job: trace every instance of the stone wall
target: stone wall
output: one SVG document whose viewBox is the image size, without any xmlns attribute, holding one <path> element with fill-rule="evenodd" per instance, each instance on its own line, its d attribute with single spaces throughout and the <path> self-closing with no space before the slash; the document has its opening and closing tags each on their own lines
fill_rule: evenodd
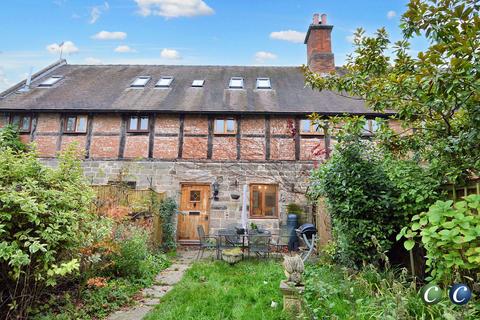
<svg viewBox="0 0 480 320">
<path fill-rule="evenodd" d="M 309 174 L 313 166 L 311 162 L 276 161 L 262 162 L 245 162 L 237 161 L 225 162 L 203 161 L 113 161 L 85 160 L 83 164 L 85 174 L 93 185 L 104 185 L 111 181 L 119 180 L 119 175 L 123 174 L 123 181 L 135 181 L 138 189 L 147 188 L 151 186 L 158 192 L 163 192 L 179 201 L 181 183 L 185 182 L 208 183 L 218 182 L 219 186 L 218 201 L 211 199 L 210 222 L 210 233 L 222 228 L 241 225 L 242 190 L 244 184 L 259 183 L 266 183 L 277 184 L 279 192 L 278 199 L 279 219 L 253 219 L 248 221 L 270 230 L 277 235 L 280 227 L 286 223 L 286 205 L 290 202 L 297 202 L 309 210 L 305 196 Z M 45 163 L 51 166 L 55 166 L 57 161 L 53 159 L 44 159 Z M 240 195 L 239 199 L 235 200 L 231 197 L 232 193 Z"/>
</svg>

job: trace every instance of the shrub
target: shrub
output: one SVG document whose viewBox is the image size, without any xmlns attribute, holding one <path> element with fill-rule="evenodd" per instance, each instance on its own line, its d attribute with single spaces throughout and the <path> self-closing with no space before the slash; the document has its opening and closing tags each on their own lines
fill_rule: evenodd
<svg viewBox="0 0 480 320">
<path fill-rule="evenodd" d="M 158 211 L 161 218 L 162 224 L 162 239 L 163 249 L 167 251 L 172 250 L 176 248 L 176 240 L 175 231 L 176 233 L 175 215 L 177 212 L 177 205 L 174 198 L 169 197 L 164 199 L 160 202 Z"/>
<path fill-rule="evenodd" d="M 26 145 L 22 143 L 19 136 L 18 127 L 11 124 L 4 126 L 0 131 L 0 150 L 4 150 L 8 148 L 15 152 L 21 152 L 26 150 Z"/>
<path fill-rule="evenodd" d="M 35 152 L 17 152 L 10 148 L 0 148 L 0 221 L 0 275 L 2 284 L 0 290 L 0 312 L 8 317 L 24 317 L 31 303 L 36 300 L 47 286 L 53 286 L 59 278 L 76 271 L 79 267 L 79 250 L 84 240 L 92 230 L 95 216 L 88 213 L 89 206 L 92 199 L 93 193 L 83 176 L 80 163 L 74 156 L 75 152 L 73 146 L 60 156 L 58 169 L 47 168 L 37 160 Z"/>
<path fill-rule="evenodd" d="M 437 201 L 429 210 L 413 217 L 411 225 L 402 229 L 397 239 L 403 236 L 407 238 L 404 244 L 407 250 L 411 250 L 415 244 L 415 240 L 419 239 L 426 252 L 426 264 L 430 277 L 426 280 L 433 280 L 447 284 L 451 284 L 455 280 L 460 281 L 472 281 L 480 270 L 480 195 L 471 195 L 454 204 L 452 200 L 444 201 Z"/>
<path fill-rule="evenodd" d="M 382 250 L 389 250 L 392 244 L 392 239 L 399 229 L 398 227 L 401 217 L 395 210 L 395 204 L 396 190 L 385 171 L 379 151 L 370 141 L 362 140 L 358 133 L 341 135 L 332 157 L 328 162 L 312 172 L 310 196 L 324 196 L 332 219 L 333 235 L 337 243 L 337 260 L 343 264 L 352 267 L 360 267 L 363 262 L 375 263 L 379 258 L 375 243 L 372 241 L 372 237 L 376 238 Z M 360 122 L 349 124 L 360 130 L 364 122 Z"/>
</svg>

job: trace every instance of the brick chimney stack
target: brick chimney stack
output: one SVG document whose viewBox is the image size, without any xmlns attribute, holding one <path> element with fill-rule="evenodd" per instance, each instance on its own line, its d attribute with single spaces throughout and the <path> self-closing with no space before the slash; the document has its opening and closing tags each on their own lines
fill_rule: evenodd
<svg viewBox="0 0 480 320">
<path fill-rule="evenodd" d="M 313 15 L 313 21 L 309 28 L 305 39 L 305 43 L 307 46 L 307 65 L 313 72 L 322 73 L 330 72 L 335 70 L 334 55 L 332 52 L 331 39 L 331 33 L 333 26 L 327 24 L 327 15 L 325 14 L 320 15 L 317 13 Z"/>
</svg>

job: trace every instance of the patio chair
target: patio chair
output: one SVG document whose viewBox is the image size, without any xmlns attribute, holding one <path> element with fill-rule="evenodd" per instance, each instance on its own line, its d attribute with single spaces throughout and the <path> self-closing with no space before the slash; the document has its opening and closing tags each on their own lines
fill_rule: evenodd
<svg viewBox="0 0 480 320">
<path fill-rule="evenodd" d="M 249 238 L 248 250 L 249 254 L 252 252 L 258 255 L 258 256 L 262 256 L 268 258 L 269 256 L 271 247 L 270 246 L 271 238 L 271 234 L 269 233 L 256 233 L 250 235 Z"/>
<path fill-rule="evenodd" d="M 205 249 L 216 249 L 217 247 L 217 239 L 214 237 L 210 236 L 206 236 L 204 229 L 202 225 L 197 225 L 197 232 L 199 237 L 200 243 L 199 251 L 198 251 L 196 259 L 202 258 L 204 253 Z M 213 239 L 214 241 L 211 240 Z"/>
<path fill-rule="evenodd" d="M 222 229 L 218 231 L 217 242 L 217 259 L 221 259 L 221 252 L 224 250 L 233 249 L 231 248 L 241 247 L 243 244 L 243 240 L 241 236 L 236 233 L 236 230 L 232 229 L 233 230 L 226 229 Z"/>
</svg>

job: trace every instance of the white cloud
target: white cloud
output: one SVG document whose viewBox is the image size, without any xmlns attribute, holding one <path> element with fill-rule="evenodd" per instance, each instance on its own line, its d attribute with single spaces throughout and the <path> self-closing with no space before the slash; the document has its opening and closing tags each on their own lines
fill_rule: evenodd
<svg viewBox="0 0 480 320">
<path fill-rule="evenodd" d="M 287 41 L 295 43 L 303 43 L 306 35 L 306 33 L 292 30 L 288 30 L 284 31 L 273 32 L 270 34 L 270 38 L 273 39 Z"/>
<path fill-rule="evenodd" d="M 114 49 L 115 52 L 122 53 L 132 53 L 136 52 L 136 50 L 132 48 L 127 45 L 120 45 Z"/>
<path fill-rule="evenodd" d="M 394 19 L 392 18 L 396 17 L 397 13 L 395 11 L 391 10 L 387 12 L 387 18 L 390 19 Z"/>
<path fill-rule="evenodd" d="M 63 45 L 61 44 L 54 43 L 47 46 L 46 48 L 50 53 L 57 54 L 61 52 L 61 51 L 65 54 L 73 54 L 78 52 L 79 50 L 72 41 L 67 41 L 63 42 Z"/>
<path fill-rule="evenodd" d="M 268 60 L 273 60 L 277 58 L 278 57 L 274 54 L 270 52 L 262 51 L 258 51 L 260 52 L 256 52 L 255 57 L 256 61 L 260 63 L 264 62 Z"/>
<path fill-rule="evenodd" d="M 89 23 L 92 24 L 96 23 L 96 22 L 100 17 L 102 14 L 103 13 L 109 10 L 109 6 L 108 2 L 105 2 L 103 5 L 97 6 L 92 7 L 90 12 L 90 16 Z"/>
<path fill-rule="evenodd" d="M 181 59 L 181 57 L 178 51 L 176 50 L 166 48 L 161 51 L 161 57 L 167 59 L 176 60 Z"/>
<path fill-rule="evenodd" d="M 123 40 L 127 37 L 127 33 L 118 31 L 114 32 L 106 31 L 101 31 L 96 34 L 92 36 L 92 39 L 101 40 Z"/>
<path fill-rule="evenodd" d="M 202 0 L 135 0 L 138 6 L 138 11 L 140 15 L 145 16 L 155 15 L 158 16 L 162 16 L 166 18 L 189 17 L 214 14 L 214 10 L 210 7 Z"/>
<path fill-rule="evenodd" d="M 89 64 L 94 65 L 102 64 L 102 61 L 99 59 L 92 57 L 88 57 L 86 58 L 85 59 L 85 63 L 91 65 Z"/>
</svg>

